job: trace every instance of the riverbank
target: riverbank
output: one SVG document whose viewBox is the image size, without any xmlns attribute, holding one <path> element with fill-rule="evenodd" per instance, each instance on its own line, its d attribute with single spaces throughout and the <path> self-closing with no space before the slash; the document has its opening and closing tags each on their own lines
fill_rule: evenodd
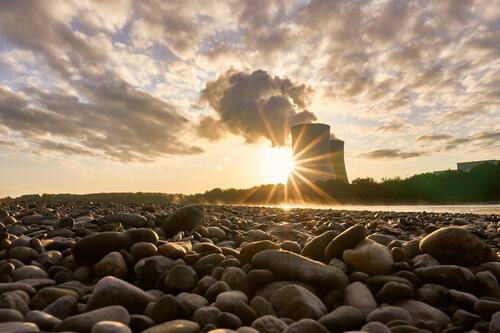
<svg viewBox="0 0 500 333">
<path fill-rule="evenodd" d="M 44 202 L 5 203 L 0 211 L 0 230 L 0 310 L 4 323 L 0 323 L 0 331 L 31 332 L 35 331 L 116 332 L 208 332 L 222 327 L 228 332 L 340 332 L 354 330 L 373 332 L 392 332 L 420 330 L 424 332 L 486 331 L 500 327 L 500 261 L 499 215 L 489 214 L 339 210 L 327 209 L 207 205 L 178 206 L 169 204 Z"/>
</svg>

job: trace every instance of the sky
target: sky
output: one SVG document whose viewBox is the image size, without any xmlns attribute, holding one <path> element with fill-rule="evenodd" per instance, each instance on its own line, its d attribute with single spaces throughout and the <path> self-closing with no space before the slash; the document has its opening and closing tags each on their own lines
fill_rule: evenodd
<svg viewBox="0 0 500 333">
<path fill-rule="evenodd" d="M 244 188 L 284 178 L 281 170 L 290 148 L 289 125 L 306 122 L 329 123 L 333 134 L 345 141 L 345 161 L 349 178 L 368 177 L 379 179 L 454 168 L 457 162 L 500 158 L 500 0 L 418 0 L 414 1 L 344 0 L 226 0 L 141 1 L 123 0 L 1 0 L 0 5 L 0 196 L 34 193 L 80 193 L 136 191 L 182 193 L 200 192 L 213 188 Z"/>
</svg>

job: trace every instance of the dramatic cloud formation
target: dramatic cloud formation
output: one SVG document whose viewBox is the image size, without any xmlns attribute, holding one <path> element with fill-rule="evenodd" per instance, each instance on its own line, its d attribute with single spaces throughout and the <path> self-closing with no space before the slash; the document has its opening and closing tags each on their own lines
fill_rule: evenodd
<svg viewBox="0 0 500 333">
<path fill-rule="evenodd" d="M 402 148 L 418 144 L 418 152 L 446 154 L 463 145 L 481 145 L 490 153 L 498 153 L 498 145 L 480 133 L 495 133 L 490 124 L 498 124 L 500 99 L 500 0 L 391 0 L 229 1 L 93 0 L 17 0 L 0 2 L 0 144 L 4 150 L 11 147 L 28 152 L 35 150 L 123 161 L 152 161 L 162 156 L 201 153 L 202 137 L 213 142 L 230 131 L 250 143 L 264 137 L 277 146 L 287 144 L 288 126 L 297 122 L 323 121 L 343 126 L 347 149 L 353 149 L 351 156 L 401 158 L 416 157 L 415 153 Z M 449 137 L 426 138 L 422 133 L 435 133 L 438 125 L 440 134 L 461 132 Z M 190 107 L 198 102 L 200 97 L 211 109 Z M 396 136 L 399 144 L 393 145 Z"/>
<path fill-rule="evenodd" d="M 418 151 L 406 152 L 397 149 L 379 149 L 381 150 L 376 150 L 369 152 L 361 154 L 360 157 L 371 159 L 405 159 L 422 156 L 426 153 Z"/>
<path fill-rule="evenodd" d="M 417 138 L 416 141 L 424 142 L 427 146 L 430 144 L 434 146 L 437 152 L 444 152 L 459 149 L 468 148 L 469 144 L 477 149 L 494 148 L 500 146 L 500 129 L 491 131 L 479 132 L 469 136 L 458 137 L 447 134 L 424 135 Z"/>
<path fill-rule="evenodd" d="M 304 109 L 309 103 L 312 89 L 303 84 L 298 85 L 285 78 L 273 77 L 265 71 L 259 70 L 249 73 L 230 70 L 214 81 L 208 82 L 201 95 L 201 101 L 207 102 L 217 114 L 217 119 L 210 116 L 202 118 L 198 127 L 198 134 L 212 140 L 218 139 L 225 130 L 244 137 L 247 142 L 251 143 L 262 137 L 269 139 L 274 146 L 284 146 L 287 142 L 290 126 L 299 123 L 306 123 L 316 120 L 316 115 Z"/>
</svg>

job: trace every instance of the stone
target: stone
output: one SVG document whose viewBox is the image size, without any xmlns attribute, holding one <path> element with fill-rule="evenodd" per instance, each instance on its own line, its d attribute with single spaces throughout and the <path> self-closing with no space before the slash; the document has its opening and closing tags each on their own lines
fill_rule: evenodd
<svg viewBox="0 0 500 333">
<path fill-rule="evenodd" d="M 269 283 L 275 280 L 275 276 L 274 275 L 270 270 L 262 269 L 252 269 L 247 275 L 247 279 L 248 284 L 254 288 L 257 288 L 261 286 Z"/>
<path fill-rule="evenodd" d="M 72 248 L 72 252 L 75 259 L 79 264 L 93 265 L 109 253 L 122 250 L 128 250 L 134 242 L 149 242 L 156 245 L 159 236 L 153 231 L 148 229 L 131 229 L 125 232 L 118 232 L 114 231 L 102 232 L 90 235 L 78 240 Z"/>
<path fill-rule="evenodd" d="M 21 312 L 24 316 L 29 310 L 27 303 L 29 300 L 29 296 L 25 293 L 21 291 L 10 291 L 4 293 L 0 295 L 0 308 L 12 309 Z"/>
<path fill-rule="evenodd" d="M 413 319 L 410 313 L 406 310 L 400 307 L 394 306 L 384 306 L 371 311 L 367 316 L 367 321 L 370 322 L 377 321 L 375 322 L 380 322 L 384 324 L 389 322 L 393 320 L 403 320 L 413 324 Z"/>
<path fill-rule="evenodd" d="M 179 317 L 181 310 L 178 302 L 176 298 L 172 295 L 165 295 L 160 298 L 154 305 L 151 310 L 149 316 L 157 323 L 161 323 L 177 319 Z"/>
<path fill-rule="evenodd" d="M 244 325 L 250 325 L 257 317 L 257 315 L 255 311 L 246 303 L 239 301 L 241 302 L 237 302 L 234 306 L 233 313 L 237 316 L 238 316 Z"/>
<path fill-rule="evenodd" d="M 212 253 L 214 254 L 209 254 L 204 256 L 197 260 L 195 264 L 192 266 L 195 271 L 201 276 L 207 273 L 208 273 L 215 267 L 223 260 L 225 259 L 225 256 L 221 254 L 217 253 Z"/>
<path fill-rule="evenodd" d="M 77 313 L 77 300 L 72 296 L 64 296 L 59 298 L 53 302 L 43 309 L 43 312 L 50 314 L 60 319 L 64 319 Z"/>
<path fill-rule="evenodd" d="M 382 275 L 392 273 L 394 263 L 392 255 L 388 248 L 371 240 L 363 240 L 353 249 L 348 249 L 343 252 L 343 259 L 346 264 L 353 269 L 371 275 Z"/>
<path fill-rule="evenodd" d="M 469 312 L 462 309 L 458 309 L 453 315 L 452 320 L 454 324 L 465 329 L 471 329 L 475 323 L 480 321 L 482 320 L 480 316 Z"/>
<path fill-rule="evenodd" d="M 262 251 L 272 249 L 279 249 L 279 245 L 276 244 L 268 240 L 262 240 L 258 241 L 249 243 L 241 248 L 239 256 L 240 261 L 244 264 L 251 263 L 252 259 L 254 255 Z"/>
<path fill-rule="evenodd" d="M 362 332 L 373 333 L 391 333 L 391 331 L 387 326 L 380 322 L 374 321 L 373 321 L 364 325 L 361 329 Z"/>
<path fill-rule="evenodd" d="M 17 310 L 13 309 L 0 308 L 0 323 L 7 322 L 22 322 L 24 317 L 22 313 Z"/>
<path fill-rule="evenodd" d="M 252 265 L 258 268 L 268 269 L 278 276 L 284 277 L 289 280 L 295 280 L 330 289 L 336 288 L 341 289 L 345 288 L 348 282 L 348 278 L 342 271 L 337 268 L 323 264 L 320 262 L 311 260 L 302 256 L 291 252 L 279 250 L 265 250 L 256 254 L 252 260 Z"/>
<path fill-rule="evenodd" d="M 222 311 L 230 312 L 234 312 L 234 306 L 240 302 L 248 303 L 248 298 L 243 292 L 235 290 L 230 290 L 232 291 L 227 291 L 220 293 L 217 297 L 215 301 L 215 306 Z"/>
<path fill-rule="evenodd" d="M 318 322 L 314 320 L 310 319 L 303 319 L 301 320 L 296 322 L 287 327 L 283 332 L 284 333 L 329 333 L 329 331 L 322 325 Z"/>
<path fill-rule="evenodd" d="M 222 229 L 218 227 L 214 226 L 209 226 L 208 228 L 207 226 L 208 236 L 210 238 L 215 238 L 219 240 L 222 240 L 226 238 L 226 232 Z"/>
<path fill-rule="evenodd" d="M 112 305 L 120 305 L 122 306 L 132 313 L 142 313 L 147 304 L 154 301 L 155 299 L 152 295 L 129 283 L 111 276 L 104 277 L 97 283 L 91 296 L 86 306 L 86 311 L 88 311 Z"/>
<path fill-rule="evenodd" d="M 173 267 L 169 270 L 165 279 L 165 288 L 169 291 L 175 293 L 192 291 L 196 287 L 198 280 L 197 274 L 195 270 L 189 266 L 182 265 L 178 265 Z"/>
<path fill-rule="evenodd" d="M 217 318 L 218 316 L 221 312 L 217 307 L 213 306 L 203 306 L 205 307 L 198 308 L 193 315 L 193 320 L 198 323 L 201 327 L 203 327 L 210 324 L 216 324 Z"/>
<path fill-rule="evenodd" d="M 413 300 L 407 300 L 393 304 L 406 310 L 410 313 L 413 318 L 415 322 L 421 320 L 427 321 L 430 320 L 435 321 L 439 329 L 443 329 L 452 320 L 445 313 L 434 307 L 425 303 L 419 301 Z"/>
<path fill-rule="evenodd" d="M 452 265 L 440 265 L 429 267 L 419 268 L 414 270 L 414 273 L 425 282 L 443 285 L 449 288 L 465 291 L 471 290 L 475 284 L 475 279 L 474 275 L 470 270 L 460 266 Z"/>
<path fill-rule="evenodd" d="M 32 298 L 31 303 L 31 307 L 34 309 L 41 310 L 43 309 L 56 300 L 62 297 L 67 296 L 73 297 L 76 301 L 80 298 L 78 292 L 68 289 L 61 288 L 55 287 L 47 287 L 39 290 L 36 295 Z"/>
<path fill-rule="evenodd" d="M 0 323 L 0 332 L 5 333 L 26 333 L 39 332 L 40 330 L 38 326 L 36 324 L 32 323 L 26 323 L 12 322 L 10 323 Z"/>
<path fill-rule="evenodd" d="M 450 297 L 449 292 L 447 288 L 441 285 L 426 283 L 416 290 L 415 299 L 433 306 L 436 307 L 446 307 L 447 304 L 449 304 Z"/>
<path fill-rule="evenodd" d="M 92 327 L 92 329 L 90 333 L 132 333 L 132 330 L 127 326 L 122 323 L 114 321 L 100 321 Z"/>
<path fill-rule="evenodd" d="M 148 242 L 138 242 L 134 244 L 130 247 L 130 252 L 135 259 L 138 260 L 145 257 L 150 257 L 156 255 L 157 251 L 158 251 L 157 247 L 153 244 Z"/>
<path fill-rule="evenodd" d="M 331 332 L 333 333 L 342 332 L 353 330 L 357 330 L 361 328 L 365 322 L 365 314 L 360 310 L 351 306 L 344 305 L 337 308 L 333 311 L 319 319 L 319 323 L 321 324 Z"/>
<path fill-rule="evenodd" d="M 185 231 L 189 232 L 198 225 L 203 225 L 205 221 L 205 208 L 201 205 L 196 204 L 184 206 L 178 209 L 165 220 L 162 226 L 163 231 L 164 230 L 167 237 L 171 237 L 180 231 Z"/>
<path fill-rule="evenodd" d="M 251 327 L 255 329 L 261 333 L 281 333 L 287 328 L 287 324 L 282 320 L 278 318 L 271 315 L 265 315 L 258 318 L 252 323 Z"/>
<path fill-rule="evenodd" d="M 295 241 L 288 240 L 281 242 L 280 247 L 281 249 L 285 250 L 299 254 L 301 253 L 301 247 L 299 243 Z"/>
<path fill-rule="evenodd" d="M 318 297 L 306 289 L 298 285 L 291 284 L 283 287 L 274 292 L 270 299 L 270 303 L 277 312 L 280 317 L 290 318 L 296 321 L 306 318 L 314 319 L 318 319 L 327 313 L 326 307 Z"/>
<path fill-rule="evenodd" d="M 324 261 L 324 254 L 325 250 L 328 245 L 338 234 L 338 232 L 334 230 L 329 230 L 312 239 L 306 243 L 300 254 L 313 260 L 318 261 Z"/>
<path fill-rule="evenodd" d="M 49 278 L 49 274 L 45 271 L 39 267 L 32 265 L 28 265 L 17 268 L 12 274 L 12 277 L 14 281 L 21 281 L 27 279 L 47 279 Z"/>
<path fill-rule="evenodd" d="M 86 333 L 90 332 L 93 326 L 99 322 L 104 321 L 113 321 L 122 323 L 126 325 L 130 324 L 130 315 L 124 307 L 120 306 L 108 306 L 110 307 L 105 307 L 66 318 L 61 323 L 56 326 L 54 330 L 59 332 L 66 331 L 72 331 Z"/>
<path fill-rule="evenodd" d="M 132 227 L 139 228 L 147 226 L 147 218 L 141 215 L 137 214 L 121 213 L 107 215 L 100 220 L 106 223 L 120 223 L 127 227 Z"/>
<path fill-rule="evenodd" d="M 442 264 L 456 265 L 469 267 L 492 261 L 496 261 L 496 254 L 490 246 L 476 236 L 465 229 L 460 227 L 447 227 L 436 230 L 421 240 L 419 246 L 422 253 L 426 253 L 437 259 Z"/>
<path fill-rule="evenodd" d="M 34 310 L 27 313 L 24 319 L 25 322 L 31 322 L 37 325 L 40 329 L 50 331 L 57 325 L 62 321 L 60 319 L 53 316 L 44 312 L 36 310 Z"/>
<path fill-rule="evenodd" d="M 360 224 L 356 224 L 341 233 L 337 236 L 329 243 L 325 249 L 324 256 L 325 262 L 329 262 L 333 258 L 342 259 L 344 251 L 356 247 L 367 235 L 367 231 L 365 227 Z"/>
<path fill-rule="evenodd" d="M 489 332 L 492 333 L 499 333 L 500 331 L 500 311 L 496 313 L 491 317 L 491 318 L 489 326 Z"/>
<path fill-rule="evenodd" d="M 20 290 L 32 295 L 36 293 L 36 289 L 30 285 L 25 282 L 14 282 L 10 283 L 0 283 L 0 295 L 6 292 Z"/>
<path fill-rule="evenodd" d="M 174 320 L 172 321 L 166 322 L 159 325 L 154 326 L 143 331 L 142 333 L 199 333 L 201 327 L 195 322 L 187 320 Z"/>
<path fill-rule="evenodd" d="M 176 296 L 180 308 L 184 318 L 191 319 L 196 310 L 202 307 L 209 305 L 209 301 L 202 296 L 196 294 L 182 293 Z"/>
<path fill-rule="evenodd" d="M 242 326 L 242 323 L 240 319 L 235 315 L 231 313 L 227 312 L 222 312 L 220 313 L 219 313 L 216 319 L 216 322 L 217 326 L 226 328 L 231 329 L 236 329 L 241 326 Z"/>
<path fill-rule="evenodd" d="M 486 319 L 488 319 L 495 313 L 500 311 L 500 301 L 493 300 L 487 299 L 480 299 L 474 304 L 473 311 L 474 313 L 478 314 L 482 317 Z"/>
<path fill-rule="evenodd" d="M 275 310 L 272 306 L 270 302 L 265 298 L 260 296 L 256 296 L 251 300 L 250 304 L 251 308 L 255 311 L 258 317 L 261 317 L 267 315 L 277 316 L 277 314 Z"/>
<path fill-rule="evenodd" d="M 368 287 L 364 283 L 358 282 L 353 282 L 347 286 L 344 290 L 344 295 L 343 299 L 342 304 L 352 306 L 360 310 L 366 314 L 377 308 L 377 303 Z"/>
<path fill-rule="evenodd" d="M 414 294 L 414 288 L 406 283 L 399 282 L 393 281 L 389 281 L 381 288 L 377 294 L 377 299 L 381 302 L 388 303 L 392 303 L 403 300 L 412 298 Z"/>
<path fill-rule="evenodd" d="M 120 279 L 126 279 L 128 272 L 128 268 L 124 258 L 119 252 L 111 252 L 101 259 L 95 266 L 95 272 L 97 277 L 101 278 L 107 276 L 113 276 Z"/>
<path fill-rule="evenodd" d="M 231 289 L 227 283 L 223 281 L 217 281 L 217 282 L 210 286 L 207 290 L 204 295 L 209 301 L 214 301 L 218 295 L 222 293 L 227 291 L 231 291 Z"/>
<path fill-rule="evenodd" d="M 182 242 L 169 242 L 162 244 L 158 249 L 158 254 L 174 259 L 183 259 L 190 247 L 186 245 L 188 243 Z"/>
<path fill-rule="evenodd" d="M 39 255 L 37 251 L 32 248 L 23 246 L 17 246 L 19 247 L 14 247 L 9 250 L 8 253 L 9 258 L 17 259 L 18 260 L 24 263 L 28 263 L 32 260 L 36 259 Z"/>
</svg>

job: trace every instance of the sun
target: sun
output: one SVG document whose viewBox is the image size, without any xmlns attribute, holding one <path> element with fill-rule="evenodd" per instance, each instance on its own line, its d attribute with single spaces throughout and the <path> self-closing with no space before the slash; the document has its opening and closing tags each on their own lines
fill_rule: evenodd
<svg viewBox="0 0 500 333">
<path fill-rule="evenodd" d="M 264 183 L 286 183 L 289 173 L 293 171 L 294 166 L 291 149 L 287 148 L 265 147 L 260 150 L 260 172 Z"/>
</svg>

